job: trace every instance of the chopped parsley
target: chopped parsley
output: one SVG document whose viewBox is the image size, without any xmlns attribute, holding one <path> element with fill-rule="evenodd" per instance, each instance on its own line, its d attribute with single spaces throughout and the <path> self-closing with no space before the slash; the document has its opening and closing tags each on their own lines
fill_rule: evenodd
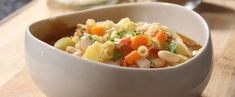
<svg viewBox="0 0 235 97">
<path fill-rule="evenodd" d="M 116 33 L 121 37 L 119 38 L 124 38 L 126 33 L 125 31 L 123 31 Z"/>
<path fill-rule="evenodd" d="M 133 36 L 136 36 L 141 34 L 141 32 L 135 31 L 133 34 Z"/>
<path fill-rule="evenodd" d="M 90 35 L 88 35 L 89 39 L 92 40 L 93 40 L 93 37 Z"/>
<path fill-rule="evenodd" d="M 169 51 L 175 53 L 176 53 L 176 50 L 177 44 L 178 43 L 174 42 L 170 44 L 169 47 Z"/>
<path fill-rule="evenodd" d="M 135 36 L 133 34 L 136 32 L 128 31 L 121 31 L 117 33 L 120 37 L 120 38 L 124 38 L 128 35 L 132 35 Z"/>
<path fill-rule="evenodd" d="M 88 35 L 89 39 L 93 41 L 94 43 L 96 40 L 96 39 L 90 35 Z"/>
<path fill-rule="evenodd" d="M 113 56 L 112 60 L 116 61 L 117 60 L 123 57 L 123 54 L 119 52 L 115 51 L 113 54 Z"/>
<path fill-rule="evenodd" d="M 173 40 L 173 37 L 170 35 L 168 35 L 168 40 Z"/>
<path fill-rule="evenodd" d="M 112 43 L 113 42 L 115 41 L 115 37 L 113 37 L 109 39 Z"/>
</svg>

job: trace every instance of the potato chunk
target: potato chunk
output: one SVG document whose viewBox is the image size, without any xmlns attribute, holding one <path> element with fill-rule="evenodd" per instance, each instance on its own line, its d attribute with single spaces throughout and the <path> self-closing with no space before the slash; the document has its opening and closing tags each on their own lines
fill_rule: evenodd
<svg viewBox="0 0 235 97">
<path fill-rule="evenodd" d="M 75 46 L 76 43 L 70 38 L 69 37 L 65 37 L 60 39 L 54 44 L 54 48 L 55 47 L 64 51 L 67 47 L 68 46 Z"/>
</svg>

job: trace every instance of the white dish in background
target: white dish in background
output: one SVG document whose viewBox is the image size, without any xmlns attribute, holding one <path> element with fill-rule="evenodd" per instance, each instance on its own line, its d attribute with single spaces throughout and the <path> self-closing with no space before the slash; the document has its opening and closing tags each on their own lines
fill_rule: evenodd
<svg viewBox="0 0 235 97">
<path fill-rule="evenodd" d="M 207 84 L 209 79 L 212 68 L 212 49 L 211 36 L 207 25 L 204 19 L 199 15 L 193 11 L 174 4 L 162 3 L 137 3 L 135 4 L 126 4 L 97 8 L 51 18 L 39 21 L 29 26 L 26 31 L 25 42 L 26 61 L 28 65 L 31 76 L 42 91 L 49 97 L 198 97 Z M 49 38 L 53 38 L 55 40 L 62 37 L 62 32 L 71 32 L 66 28 L 72 28 L 78 23 L 84 23 L 87 19 L 92 18 L 98 21 L 109 20 L 117 21 L 124 17 L 128 17 L 136 21 L 159 22 L 197 41 L 203 45 L 201 53 L 188 61 L 182 64 L 173 67 L 148 69 L 144 68 L 132 68 L 116 66 L 87 60 L 73 56 L 57 49 L 47 43 L 43 42 Z"/>
</svg>

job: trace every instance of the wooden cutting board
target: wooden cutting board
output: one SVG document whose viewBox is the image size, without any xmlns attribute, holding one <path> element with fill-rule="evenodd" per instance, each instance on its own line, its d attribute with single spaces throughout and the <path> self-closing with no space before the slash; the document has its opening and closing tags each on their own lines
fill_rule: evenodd
<svg viewBox="0 0 235 97">
<path fill-rule="evenodd" d="M 45 97 L 41 91 L 39 90 L 31 79 L 25 68 L 24 43 L 24 32 L 26 27 L 31 23 L 37 20 L 56 15 L 72 12 L 71 10 L 58 10 L 50 9 L 47 5 L 46 0 L 34 0 L 24 7 L 20 9 L 0 22 L 0 97 Z M 198 12 L 205 18 L 209 25 L 211 31 L 214 49 L 214 69 L 212 73 L 211 79 L 207 87 L 201 96 L 206 97 L 235 97 L 235 34 L 235 0 L 204 0 L 203 4 L 198 8 Z"/>
</svg>

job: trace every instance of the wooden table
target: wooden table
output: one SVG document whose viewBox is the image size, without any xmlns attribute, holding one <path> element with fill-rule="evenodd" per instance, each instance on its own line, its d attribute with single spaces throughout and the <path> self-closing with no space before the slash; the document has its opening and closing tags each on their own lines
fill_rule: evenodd
<svg viewBox="0 0 235 97">
<path fill-rule="evenodd" d="M 54 10 L 49 8 L 46 3 L 46 0 L 34 0 L 23 8 L 20 9 L 0 22 L 0 97 L 45 97 L 35 85 L 29 76 L 25 68 L 24 42 L 24 33 L 25 29 L 28 25 L 34 21 L 44 18 L 61 14 L 66 13 L 72 11 L 60 10 Z M 198 8 L 198 12 L 205 18 L 209 25 L 212 34 L 212 38 L 214 46 L 214 68 L 210 82 L 205 90 L 202 95 L 204 97 L 235 97 L 235 34 L 235 0 L 204 0 L 203 4 Z"/>
</svg>

